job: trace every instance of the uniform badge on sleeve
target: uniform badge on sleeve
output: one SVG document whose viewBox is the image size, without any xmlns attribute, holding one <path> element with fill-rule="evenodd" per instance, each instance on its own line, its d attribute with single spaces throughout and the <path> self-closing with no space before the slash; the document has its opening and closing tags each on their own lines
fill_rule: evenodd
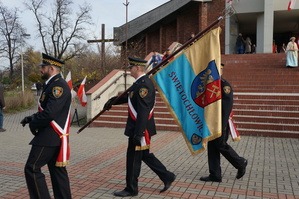
<svg viewBox="0 0 299 199">
<path fill-rule="evenodd" d="M 231 90 L 231 87 L 229 86 L 225 86 L 224 85 L 223 90 L 226 94 L 230 94 Z"/>
<path fill-rule="evenodd" d="M 148 89 L 144 88 L 140 88 L 139 93 L 140 97 L 142 98 L 146 97 L 148 93 Z"/>
<path fill-rule="evenodd" d="M 52 92 L 53 96 L 56 98 L 60 98 L 62 96 L 63 92 L 63 88 L 61 87 L 53 87 Z"/>
</svg>

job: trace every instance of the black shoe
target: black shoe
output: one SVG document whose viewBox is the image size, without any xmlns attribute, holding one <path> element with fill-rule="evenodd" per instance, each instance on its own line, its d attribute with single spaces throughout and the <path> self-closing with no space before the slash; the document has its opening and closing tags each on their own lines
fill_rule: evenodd
<svg viewBox="0 0 299 199">
<path fill-rule="evenodd" d="M 219 179 L 209 176 L 205 176 L 207 177 L 201 177 L 200 179 L 201 181 L 210 182 L 222 182 L 222 179 L 221 178 Z"/>
<path fill-rule="evenodd" d="M 123 191 L 114 192 L 114 196 L 123 197 L 136 196 L 139 194 L 137 193 L 131 193 L 125 190 L 121 190 Z"/>
<path fill-rule="evenodd" d="M 246 167 L 248 163 L 246 159 L 245 158 L 242 168 L 238 169 L 238 171 L 236 177 L 238 179 L 242 178 L 245 174 L 246 172 Z"/>
<path fill-rule="evenodd" d="M 176 176 L 174 175 L 172 180 L 171 180 L 164 182 L 164 188 L 159 192 L 162 193 L 168 190 L 168 189 L 174 181 L 176 178 Z"/>
</svg>

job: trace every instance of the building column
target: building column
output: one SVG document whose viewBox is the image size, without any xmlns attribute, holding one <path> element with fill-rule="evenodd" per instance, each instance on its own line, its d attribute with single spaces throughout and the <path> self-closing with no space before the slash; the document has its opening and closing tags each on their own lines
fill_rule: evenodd
<svg viewBox="0 0 299 199">
<path fill-rule="evenodd" d="M 257 41 L 256 52 L 259 53 L 272 53 L 273 36 L 274 20 L 274 1 L 272 0 L 264 0 L 264 13 L 259 15 L 257 18 L 257 31 L 256 33 L 257 37 Z"/>
<path fill-rule="evenodd" d="M 230 42 L 231 44 L 230 39 L 230 17 L 226 17 L 225 20 L 225 34 L 226 32 L 225 37 L 225 54 L 230 54 Z"/>
<path fill-rule="evenodd" d="M 225 17 L 225 54 L 235 54 L 236 52 L 236 40 L 238 36 L 239 30 L 238 24 L 237 22 L 236 15 L 233 15 L 229 17 Z M 226 3 L 226 8 L 230 6 L 230 4 Z"/>
</svg>

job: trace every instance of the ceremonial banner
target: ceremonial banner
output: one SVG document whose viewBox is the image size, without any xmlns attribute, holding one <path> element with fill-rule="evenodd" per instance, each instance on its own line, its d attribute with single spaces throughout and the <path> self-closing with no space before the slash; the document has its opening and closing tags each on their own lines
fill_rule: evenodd
<svg viewBox="0 0 299 199">
<path fill-rule="evenodd" d="M 180 127 L 188 147 L 193 155 L 205 150 L 207 141 L 215 139 L 221 135 L 221 80 L 219 72 L 221 63 L 220 44 L 220 40 L 219 36 L 221 31 L 220 27 L 212 30 L 189 47 L 181 52 L 176 58 L 151 77 L 173 116 Z"/>
</svg>

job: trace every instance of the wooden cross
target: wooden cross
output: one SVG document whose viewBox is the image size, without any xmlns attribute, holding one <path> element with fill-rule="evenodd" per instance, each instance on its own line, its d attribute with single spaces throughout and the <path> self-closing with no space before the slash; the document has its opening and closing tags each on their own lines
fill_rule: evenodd
<svg viewBox="0 0 299 199">
<path fill-rule="evenodd" d="M 101 48 L 101 67 L 104 68 L 105 58 L 105 43 L 107 42 L 111 42 L 118 41 L 118 39 L 105 39 L 105 24 L 102 24 L 102 39 L 98 40 L 87 40 L 88 43 L 97 43 L 101 42 L 102 43 Z"/>
</svg>

